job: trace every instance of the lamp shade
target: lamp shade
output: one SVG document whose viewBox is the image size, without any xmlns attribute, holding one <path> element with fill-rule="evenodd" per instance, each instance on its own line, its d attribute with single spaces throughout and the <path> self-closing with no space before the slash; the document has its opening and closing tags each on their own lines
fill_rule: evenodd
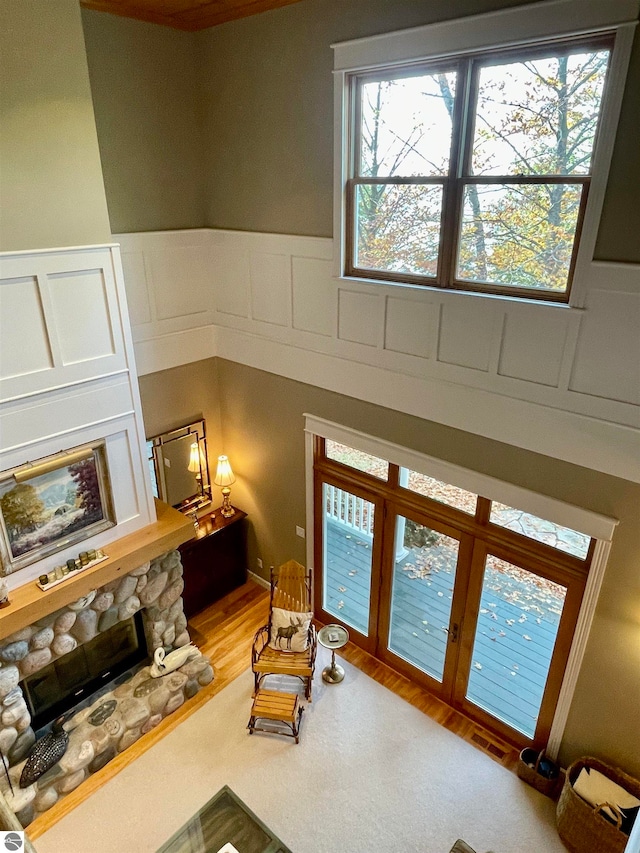
<svg viewBox="0 0 640 853">
<path fill-rule="evenodd" d="M 189 472 L 194 473 L 200 473 L 200 454 L 198 445 L 197 441 L 191 444 L 190 451 L 190 455 L 189 462 L 187 467 Z"/>
<path fill-rule="evenodd" d="M 235 477 L 232 470 L 227 456 L 221 454 L 218 459 L 216 474 L 214 479 L 214 483 L 219 486 L 229 486 L 235 482 Z"/>
</svg>

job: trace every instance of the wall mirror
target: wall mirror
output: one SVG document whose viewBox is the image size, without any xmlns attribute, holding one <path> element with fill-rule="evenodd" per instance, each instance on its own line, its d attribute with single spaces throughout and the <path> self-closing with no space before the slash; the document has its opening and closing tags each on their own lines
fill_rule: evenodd
<svg viewBox="0 0 640 853">
<path fill-rule="evenodd" d="M 201 419 L 163 434 L 147 438 L 147 453 L 154 494 L 161 500 L 182 511 L 197 510 L 211 503 L 211 491 L 207 455 L 205 421 Z"/>
</svg>

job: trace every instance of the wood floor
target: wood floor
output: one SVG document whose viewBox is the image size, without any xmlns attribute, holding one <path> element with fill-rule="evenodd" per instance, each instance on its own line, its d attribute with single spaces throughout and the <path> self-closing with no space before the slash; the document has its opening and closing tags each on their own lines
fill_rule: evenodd
<svg viewBox="0 0 640 853">
<path fill-rule="evenodd" d="M 27 830 L 30 840 L 35 840 L 138 757 L 144 753 L 248 668 L 250 664 L 250 649 L 255 632 L 268 621 L 269 591 L 250 581 L 190 620 L 189 627 L 193 642 L 211 659 L 215 672 L 214 681 L 126 750 L 32 823 Z M 480 749 L 510 770 L 515 770 L 518 757 L 517 751 L 462 715 L 350 643 L 339 653 L 349 662 L 445 727 Z"/>
</svg>

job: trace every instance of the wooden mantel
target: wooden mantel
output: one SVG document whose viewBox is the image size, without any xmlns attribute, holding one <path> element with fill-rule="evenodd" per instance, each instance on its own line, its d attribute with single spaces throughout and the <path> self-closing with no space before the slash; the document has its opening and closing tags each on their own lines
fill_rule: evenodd
<svg viewBox="0 0 640 853">
<path fill-rule="evenodd" d="M 194 528 L 190 519 L 183 514 L 164 503 L 156 500 L 157 521 L 131 534 L 104 546 L 108 559 L 80 573 L 70 575 L 67 581 L 45 591 L 41 590 L 34 579 L 10 592 L 10 605 L 0 611 L 0 640 L 25 627 L 117 578 L 123 576 L 148 561 L 166 552 L 174 549 L 194 536 Z"/>
</svg>

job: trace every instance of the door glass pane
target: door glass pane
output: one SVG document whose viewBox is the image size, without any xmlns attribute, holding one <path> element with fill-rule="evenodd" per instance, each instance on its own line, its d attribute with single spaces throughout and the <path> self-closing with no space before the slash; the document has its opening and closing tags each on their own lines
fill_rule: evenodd
<svg viewBox="0 0 640 853">
<path fill-rule="evenodd" d="M 400 485 L 412 491 L 453 507 L 471 515 L 475 514 L 477 502 L 477 495 L 455 486 L 443 482 L 415 471 L 405 468 L 400 468 Z"/>
<path fill-rule="evenodd" d="M 375 508 L 373 504 L 346 491 L 325 483 L 323 487 L 324 564 L 323 569 L 323 609 L 347 625 L 367 636 L 369 627 L 372 551 Z"/>
<path fill-rule="evenodd" d="M 489 554 L 486 560 L 481 601 L 466 697 L 481 708 L 529 737 L 534 736 L 566 594 L 566 588 Z"/>
<path fill-rule="evenodd" d="M 388 470 L 389 464 L 386 460 L 326 438 L 325 445 L 325 454 L 327 458 L 335 461 L 384 480 L 388 480 Z"/>
<path fill-rule="evenodd" d="M 584 560 L 587 556 L 590 543 L 590 537 L 586 535 L 514 508 L 492 501 L 490 517 L 491 522 L 558 549 Z"/>
<path fill-rule="evenodd" d="M 442 682 L 459 545 L 458 541 L 399 515 L 396 520 L 395 556 L 388 649 L 437 680 Z"/>
</svg>

